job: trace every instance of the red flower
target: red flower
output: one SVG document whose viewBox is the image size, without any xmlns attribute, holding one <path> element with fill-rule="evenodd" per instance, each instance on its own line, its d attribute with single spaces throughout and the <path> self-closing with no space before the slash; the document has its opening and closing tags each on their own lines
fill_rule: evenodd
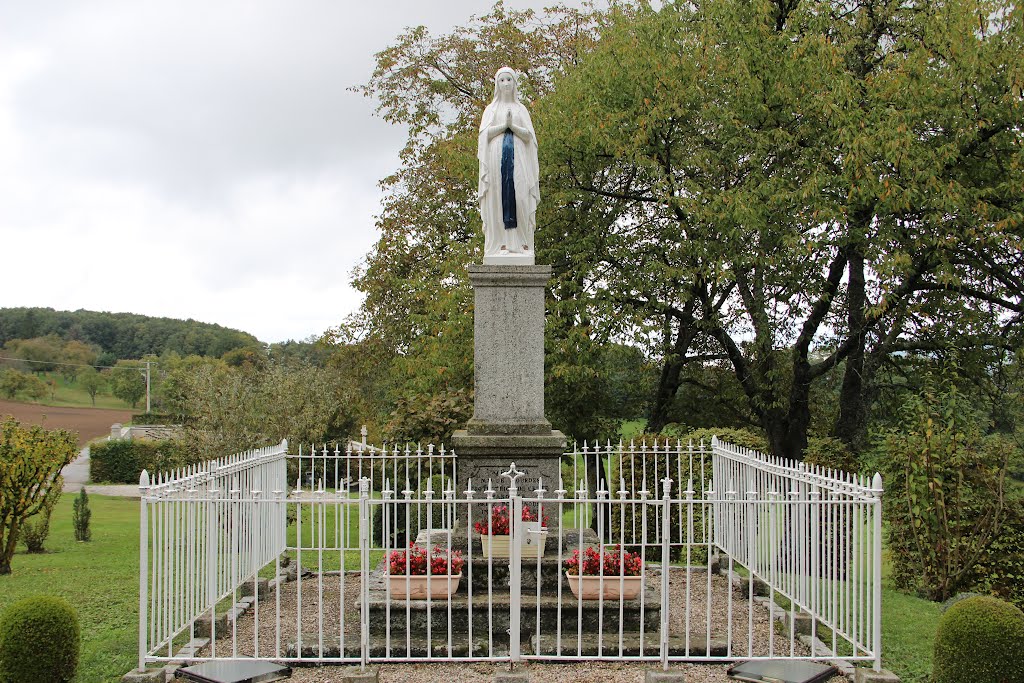
<svg viewBox="0 0 1024 683">
<path fill-rule="evenodd" d="M 474 523 L 474 530 L 480 535 L 510 535 L 510 517 L 508 505 L 497 505 L 492 507 L 490 522 L 482 521 Z M 529 506 L 524 503 L 521 520 L 527 522 L 541 521 L 533 512 Z M 542 525 L 546 526 L 549 520 L 548 516 L 542 514 Z"/>
<path fill-rule="evenodd" d="M 431 575 L 455 575 L 460 574 L 464 566 L 461 550 L 451 550 L 443 546 L 432 546 L 429 558 L 426 549 L 411 543 L 408 551 L 400 550 L 392 551 L 388 557 L 388 574 L 393 575 L 403 575 L 407 574 L 417 576 L 427 574 L 428 562 Z"/>
<path fill-rule="evenodd" d="M 592 547 L 585 547 L 581 563 L 580 553 L 578 549 L 574 550 L 572 556 L 564 562 L 564 566 L 569 575 L 574 576 L 581 574 L 585 576 L 639 576 L 642 568 L 642 559 L 639 553 L 623 552 L 619 546 L 608 546 L 602 555 L 599 551 Z"/>
</svg>

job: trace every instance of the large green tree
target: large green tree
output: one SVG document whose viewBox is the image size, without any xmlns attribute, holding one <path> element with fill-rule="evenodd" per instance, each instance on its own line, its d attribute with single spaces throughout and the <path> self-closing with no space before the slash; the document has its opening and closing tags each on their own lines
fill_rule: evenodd
<svg viewBox="0 0 1024 683">
<path fill-rule="evenodd" d="M 465 415 L 472 396 L 472 296 L 465 267 L 483 256 L 476 196 L 477 181 L 476 140 L 480 114 L 493 95 L 493 74 L 507 64 L 523 74 L 519 90 L 528 103 L 550 91 L 553 77 L 578 60 L 594 41 L 595 14 L 559 6 L 541 14 L 507 9 L 499 2 L 490 12 L 445 36 L 431 36 L 424 27 L 411 28 L 398 37 L 395 45 L 378 54 L 374 75 L 360 91 L 378 101 L 378 113 L 387 121 L 408 128 L 408 140 L 401 153 L 401 169 L 381 182 L 385 195 L 384 206 L 376 225 L 382 235 L 355 276 L 354 286 L 366 295 L 361 311 L 327 336 L 335 342 L 362 350 L 350 359 L 359 366 L 373 400 L 367 406 L 391 438 L 426 438 L 450 433 L 450 425 Z"/>
<path fill-rule="evenodd" d="M 536 116 L 547 178 L 543 243 L 560 272 L 561 306 L 573 321 L 604 326 L 644 344 L 663 366 L 651 414 L 652 428 L 661 427 L 689 362 L 726 358 L 775 454 L 800 457 L 807 442 L 813 384 L 839 368 L 843 372 L 834 434 L 855 445 L 865 434 L 873 371 L 893 354 L 926 353 L 948 346 L 995 351 L 1019 345 L 1023 267 L 1020 250 L 1022 197 L 1021 90 L 1024 74 L 1020 9 L 1003 2 L 712 2 L 630 7 L 614 12 L 594 52 L 558 81 Z"/>
</svg>

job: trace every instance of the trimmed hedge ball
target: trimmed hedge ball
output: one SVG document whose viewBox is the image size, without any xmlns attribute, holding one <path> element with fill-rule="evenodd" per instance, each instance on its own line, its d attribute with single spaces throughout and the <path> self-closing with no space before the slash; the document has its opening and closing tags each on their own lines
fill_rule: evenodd
<svg viewBox="0 0 1024 683">
<path fill-rule="evenodd" d="M 1024 612 L 1010 603 L 988 596 L 975 596 L 956 602 L 944 613 L 939 622 L 934 649 L 933 676 L 936 683 L 1024 683 Z"/>
<path fill-rule="evenodd" d="M 34 596 L 13 603 L 0 616 L 0 683 L 24 683 L 28 681 L 39 683 L 63 683 L 74 679 L 78 663 L 80 644 L 80 629 L 77 615 L 71 605 L 62 598 L 50 596 Z"/>
</svg>

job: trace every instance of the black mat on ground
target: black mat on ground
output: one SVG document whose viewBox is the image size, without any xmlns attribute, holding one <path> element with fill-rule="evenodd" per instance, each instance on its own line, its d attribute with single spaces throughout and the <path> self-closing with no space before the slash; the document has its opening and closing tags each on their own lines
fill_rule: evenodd
<svg viewBox="0 0 1024 683">
<path fill-rule="evenodd" d="M 291 668 L 269 662 L 257 661 L 235 661 L 211 661 L 180 668 L 175 671 L 175 678 L 201 683 L 266 683 L 291 678 Z"/>
<path fill-rule="evenodd" d="M 834 666 L 802 661 L 766 660 L 760 660 L 740 663 L 727 670 L 728 677 L 734 680 L 755 683 L 819 683 L 828 680 L 838 672 Z"/>
</svg>

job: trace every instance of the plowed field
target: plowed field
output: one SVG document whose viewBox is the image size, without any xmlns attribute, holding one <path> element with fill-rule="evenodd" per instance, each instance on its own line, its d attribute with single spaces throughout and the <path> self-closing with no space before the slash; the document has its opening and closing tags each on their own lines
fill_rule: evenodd
<svg viewBox="0 0 1024 683">
<path fill-rule="evenodd" d="M 109 434 L 112 423 L 125 423 L 131 419 L 132 411 L 77 407 L 57 407 L 0 400 L 0 418 L 11 414 L 23 424 L 39 424 L 49 429 L 60 428 L 79 433 L 78 442 L 81 447 L 91 439 Z"/>
</svg>

